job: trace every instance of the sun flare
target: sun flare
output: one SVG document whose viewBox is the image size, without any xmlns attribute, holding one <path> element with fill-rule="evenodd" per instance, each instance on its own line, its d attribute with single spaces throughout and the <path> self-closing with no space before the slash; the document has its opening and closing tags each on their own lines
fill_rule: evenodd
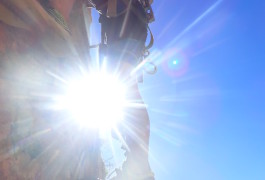
<svg viewBox="0 0 265 180">
<path fill-rule="evenodd" d="M 109 129 L 113 127 L 124 118 L 124 112 L 123 112 L 126 101 L 125 94 L 126 96 L 126 87 L 115 75 L 109 74 L 105 72 L 95 72 L 81 78 L 69 81 L 65 93 L 61 96 L 57 98 L 57 104 L 60 108 L 68 111 L 76 122 L 82 127 L 90 128 Z"/>
</svg>

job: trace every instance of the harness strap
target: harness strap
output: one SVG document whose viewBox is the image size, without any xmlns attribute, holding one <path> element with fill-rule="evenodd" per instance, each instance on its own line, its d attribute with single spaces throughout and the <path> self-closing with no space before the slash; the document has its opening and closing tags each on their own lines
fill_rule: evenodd
<svg viewBox="0 0 265 180">
<path fill-rule="evenodd" d="M 149 26 L 147 26 L 147 28 L 150 34 L 150 40 L 149 44 L 145 47 L 145 51 L 147 51 L 152 48 L 152 47 L 154 43 L 154 37 L 151 30 Z"/>
</svg>

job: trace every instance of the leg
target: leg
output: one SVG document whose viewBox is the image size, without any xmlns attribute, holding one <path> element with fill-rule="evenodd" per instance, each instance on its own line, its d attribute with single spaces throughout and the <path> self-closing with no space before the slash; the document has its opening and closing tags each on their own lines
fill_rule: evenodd
<svg viewBox="0 0 265 180">
<path fill-rule="evenodd" d="M 135 105 L 136 102 L 137 106 L 127 107 L 125 111 L 125 118 L 123 123 L 119 126 L 119 130 L 127 145 L 126 154 L 127 158 L 122 168 L 122 173 L 116 178 L 119 180 L 154 180 L 153 174 L 150 167 L 148 158 L 149 150 L 150 123 L 148 113 L 141 96 L 136 81 L 129 87 L 129 91 L 127 95 L 127 99 Z M 128 72 L 130 72 L 132 68 L 127 64 L 123 64 L 123 65 L 120 71 L 123 72 L 123 77 L 127 75 L 128 77 Z"/>
</svg>

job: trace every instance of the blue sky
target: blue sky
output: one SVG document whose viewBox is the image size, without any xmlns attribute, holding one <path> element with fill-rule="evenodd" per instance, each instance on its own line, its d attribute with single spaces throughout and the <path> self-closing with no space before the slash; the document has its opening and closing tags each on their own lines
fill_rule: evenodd
<svg viewBox="0 0 265 180">
<path fill-rule="evenodd" d="M 151 122 L 151 155 L 150 162 L 158 180 L 258 180 L 265 180 L 265 36 L 265 2 L 260 1 L 230 0 L 217 1 L 211 0 L 198 1 L 194 0 L 169 0 L 165 1 L 156 0 L 153 7 L 157 20 L 150 26 L 156 39 L 152 54 L 152 60 L 158 64 L 158 71 L 156 75 L 145 75 L 144 84 L 140 85 L 144 99 L 147 104 Z"/>
<path fill-rule="evenodd" d="M 155 0 L 153 5 L 156 21 L 150 25 L 155 38 L 155 44 L 151 51 L 151 60 L 157 64 L 158 68 L 157 75 L 144 75 L 144 83 L 140 85 L 141 91 L 144 99 L 147 104 L 151 123 L 150 162 L 157 180 L 265 180 L 265 65 L 265 2 L 255 0 L 251 1 L 241 0 L 206 0 L 202 1 L 192 0 Z M 97 32 L 97 18 L 95 18 L 91 34 Z M 92 36 L 92 43 L 99 42 L 99 37 Z"/>
</svg>

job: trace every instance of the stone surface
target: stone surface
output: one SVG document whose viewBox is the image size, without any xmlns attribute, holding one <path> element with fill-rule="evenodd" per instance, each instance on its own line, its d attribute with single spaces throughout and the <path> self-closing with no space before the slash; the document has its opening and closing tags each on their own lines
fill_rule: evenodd
<svg viewBox="0 0 265 180">
<path fill-rule="evenodd" d="M 55 22 L 35 0 L 11 0 L 0 2 L 0 108 L 0 179 L 16 180 L 47 179 L 75 179 L 96 176 L 101 173 L 102 178 L 105 174 L 104 170 L 97 167 L 104 167 L 98 148 L 99 145 L 94 143 L 94 139 L 98 137 L 96 133 L 86 134 L 79 133 L 77 129 L 68 122 L 65 116 L 57 112 L 50 111 L 47 106 L 50 102 L 49 98 L 43 94 L 49 95 L 59 91 L 57 86 L 58 81 L 47 73 L 48 70 L 58 74 L 62 74 L 67 72 L 65 68 L 71 68 L 79 62 L 83 62 L 89 58 L 88 49 L 88 38 L 85 30 L 84 19 L 81 15 L 82 7 L 80 3 L 76 4 L 72 13 L 69 24 L 73 34 L 69 34 Z M 79 57 L 87 57 L 82 59 Z"/>
</svg>

